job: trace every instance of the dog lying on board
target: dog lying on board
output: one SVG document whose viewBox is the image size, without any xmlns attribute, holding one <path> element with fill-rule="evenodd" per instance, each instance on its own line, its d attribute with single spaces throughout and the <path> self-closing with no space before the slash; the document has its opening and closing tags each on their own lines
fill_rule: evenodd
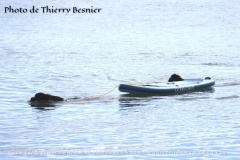
<svg viewBox="0 0 240 160">
<path fill-rule="evenodd" d="M 35 94 L 35 96 L 31 98 L 30 102 L 35 102 L 39 103 L 38 102 L 42 103 L 57 102 L 66 101 L 61 97 L 52 95 L 43 93 L 40 92 L 40 93 Z M 174 74 L 169 78 L 168 82 L 181 81 L 185 80 L 179 76 L 180 75 Z"/>
<path fill-rule="evenodd" d="M 169 82 L 179 81 L 183 81 L 184 79 L 179 76 L 180 75 L 174 74 L 172 75 L 171 76 L 168 81 Z"/>
</svg>

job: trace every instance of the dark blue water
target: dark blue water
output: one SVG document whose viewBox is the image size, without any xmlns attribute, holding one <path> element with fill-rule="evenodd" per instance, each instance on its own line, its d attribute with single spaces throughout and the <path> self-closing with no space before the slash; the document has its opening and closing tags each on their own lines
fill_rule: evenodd
<svg viewBox="0 0 240 160">
<path fill-rule="evenodd" d="M 235 159 L 239 158 L 239 126 L 240 79 L 239 50 L 240 37 L 239 2 L 232 0 L 202 0 L 197 2 L 186 0 L 180 2 L 176 0 L 162 1 L 150 0 L 145 2 L 120 0 L 121 1 L 77 1 L 71 0 L 66 2 L 58 1 L 47 1 L 15 2 L 11 0 L 0 2 L 1 7 L 0 38 L 0 105 L 0 151 L 1 159 L 141 159 Z M 99 99 L 58 103 L 47 106 L 32 106 L 27 102 L 36 92 L 43 92 L 60 96 L 66 98 L 87 98 L 104 94 L 120 83 L 131 81 L 147 83 L 158 82 L 166 82 L 172 73 L 178 73 L 184 78 L 203 78 L 209 76 L 215 80 L 216 84 L 213 90 L 204 92 L 198 92 L 172 96 L 164 96 L 132 97 L 115 90 L 110 94 Z M 39 8 L 47 5 L 56 7 L 91 7 L 102 8 L 101 13 L 91 14 L 79 14 L 9 13 L 4 13 L 4 7 L 10 5 L 15 8 L 20 7 L 30 8 L 34 5 Z"/>
</svg>

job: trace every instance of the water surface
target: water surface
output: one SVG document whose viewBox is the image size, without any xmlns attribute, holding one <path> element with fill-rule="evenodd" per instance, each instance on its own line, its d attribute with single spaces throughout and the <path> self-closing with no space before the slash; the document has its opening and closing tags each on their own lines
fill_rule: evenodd
<svg viewBox="0 0 240 160">
<path fill-rule="evenodd" d="M 239 104 L 240 86 L 239 59 L 238 55 L 240 39 L 239 2 L 234 0 L 206 0 L 196 1 L 185 0 L 180 2 L 175 0 L 163 1 L 150 0 L 146 2 L 121 0 L 117 1 L 83 1 L 79 2 L 72 0 L 67 2 L 57 1 L 47 1 L 15 2 L 11 0 L 0 2 L 2 8 L 6 6 L 19 7 L 46 6 L 46 4 L 58 7 L 88 7 L 95 6 L 103 9 L 99 14 L 11 14 L 5 14 L 1 8 L 0 37 L 0 73 L 0 101 L 1 107 L 0 118 L 0 151 L 2 159 L 99 159 L 103 158 L 114 159 L 171 159 L 175 158 L 190 159 L 239 159 Z M 67 98 L 86 98 L 103 94 L 107 92 L 120 83 L 131 81 L 147 83 L 168 81 L 169 76 L 174 73 L 178 73 L 184 78 L 197 78 L 212 77 L 217 83 L 212 91 L 198 92 L 172 96 L 152 96 L 134 97 L 123 94 L 115 90 L 111 94 L 96 100 L 86 100 L 74 102 L 58 103 L 46 106 L 32 106 L 27 102 L 36 92 L 44 92 Z"/>
</svg>

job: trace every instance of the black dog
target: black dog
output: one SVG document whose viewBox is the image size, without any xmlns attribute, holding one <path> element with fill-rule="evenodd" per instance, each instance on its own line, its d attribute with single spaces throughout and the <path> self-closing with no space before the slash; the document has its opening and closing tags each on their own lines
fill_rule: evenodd
<svg viewBox="0 0 240 160">
<path fill-rule="evenodd" d="M 51 94 L 38 93 L 34 95 L 36 96 L 34 97 L 32 97 L 30 101 L 31 102 L 51 102 L 64 101 L 64 99 L 62 97 L 50 95 Z"/>
<path fill-rule="evenodd" d="M 179 76 L 180 75 L 174 74 L 172 75 L 171 76 L 168 81 L 169 82 L 179 81 L 183 81 L 184 79 Z"/>
</svg>

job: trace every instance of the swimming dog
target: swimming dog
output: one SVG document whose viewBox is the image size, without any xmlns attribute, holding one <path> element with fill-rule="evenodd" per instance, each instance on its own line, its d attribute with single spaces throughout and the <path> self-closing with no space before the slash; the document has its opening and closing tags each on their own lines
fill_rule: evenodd
<svg viewBox="0 0 240 160">
<path fill-rule="evenodd" d="M 31 98 L 30 102 L 51 102 L 64 101 L 64 100 L 63 98 L 58 96 L 54 96 L 49 94 L 41 93 L 42 92 L 35 94 L 35 96 Z"/>
</svg>

